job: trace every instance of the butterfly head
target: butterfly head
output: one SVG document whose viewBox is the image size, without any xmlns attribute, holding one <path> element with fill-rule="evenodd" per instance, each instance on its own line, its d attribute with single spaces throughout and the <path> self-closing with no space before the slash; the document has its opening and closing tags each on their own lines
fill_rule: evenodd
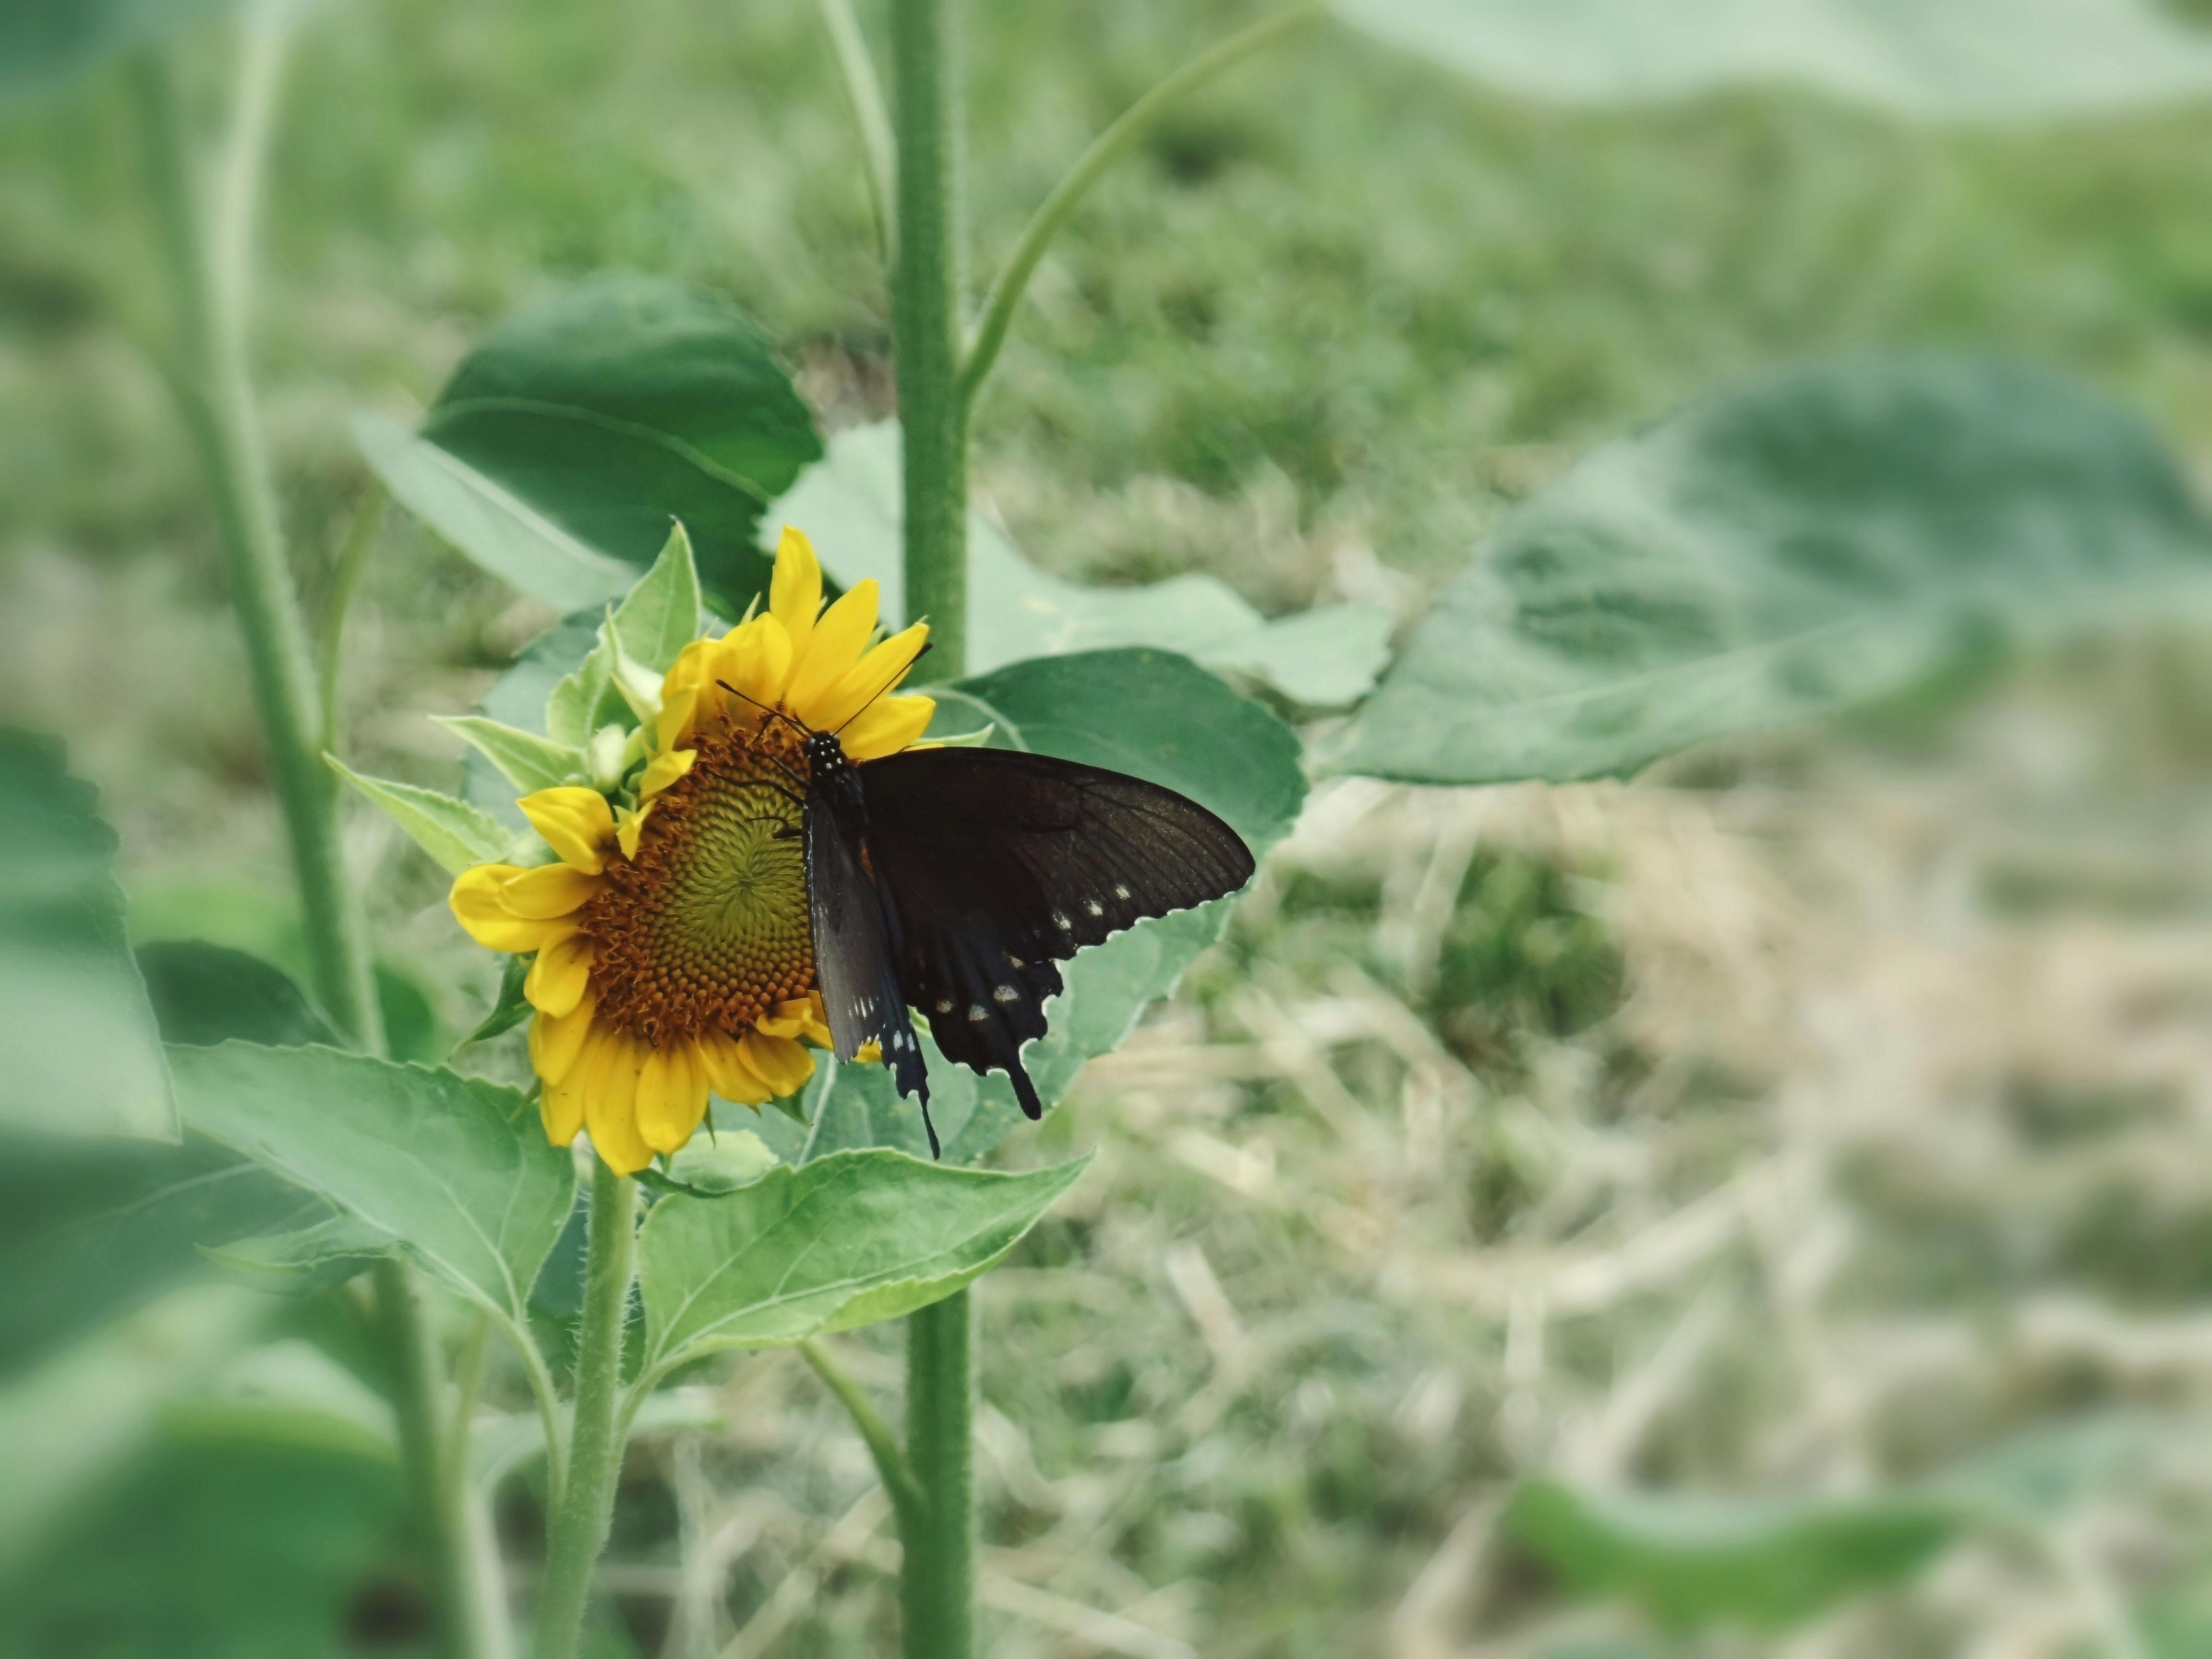
<svg viewBox="0 0 2212 1659">
<path fill-rule="evenodd" d="M 804 741 L 803 750 L 808 763 L 810 776 L 816 781 L 841 773 L 848 768 L 848 763 L 839 738 L 834 732 L 817 731 L 808 733 Z"/>
</svg>

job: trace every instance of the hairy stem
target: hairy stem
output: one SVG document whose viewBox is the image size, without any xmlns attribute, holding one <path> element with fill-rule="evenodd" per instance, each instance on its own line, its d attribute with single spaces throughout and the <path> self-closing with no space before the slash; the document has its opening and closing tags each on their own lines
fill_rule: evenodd
<svg viewBox="0 0 2212 1659">
<path fill-rule="evenodd" d="M 574 1659 L 595 1566 L 608 1534 L 623 1443 L 619 1419 L 623 1340 L 635 1262 L 636 1184 L 595 1158 L 590 1206 L 584 1303 L 578 1343 L 574 1409 L 563 1490 L 553 1517 L 534 1648 L 536 1659 Z"/>
<path fill-rule="evenodd" d="M 501 1633 L 489 1621 L 478 1553 L 474 1546 L 465 1483 L 449 1478 L 441 1360 L 410 1273 L 402 1263 L 389 1258 L 378 1262 L 374 1273 L 376 1328 L 392 1370 L 391 1386 L 406 1475 L 439 1615 L 441 1651 L 454 1659 L 480 1659 L 503 1650 Z"/>
<path fill-rule="evenodd" d="M 1264 47 L 1322 19 L 1325 11 L 1319 0 L 1307 0 L 1227 38 L 1174 72 L 1137 100 L 1093 142 L 1036 212 L 990 289 L 981 320 L 959 368 L 959 392 L 963 404 L 969 404 L 993 368 L 1030 278 L 1050 244 L 1098 179 L 1139 141 L 1157 119 L 1193 91 Z"/>
<path fill-rule="evenodd" d="M 904 592 L 907 620 L 928 619 L 933 648 L 917 668 L 917 681 L 951 680 L 965 673 L 966 616 L 966 410 L 956 383 L 960 332 L 962 106 L 957 52 L 958 0 L 894 0 L 891 14 L 896 109 L 898 246 L 892 281 L 894 337 L 903 449 Z"/>
<path fill-rule="evenodd" d="M 975 1531 L 973 1500 L 974 1328 L 969 1293 L 964 1289 L 908 1317 L 908 1453 L 924 1506 L 918 1527 L 902 1523 L 902 1551 L 900 1580 L 904 1659 L 968 1659 L 973 1650 L 973 1583 Z"/>
<path fill-rule="evenodd" d="M 338 753 L 342 737 L 341 690 L 344 623 L 367 556 L 382 521 L 389 495 L 380 482 L 372 481 L 357 507 L 333 567 L 323 605 L 318 657 L 319 696 L 321 714 L 321 748 L 324 753 Z"/>
<path fill-rule="evenodd" d="M 196 143 L 171 62 L 147 52 L 135 60 L 129 77 L 161 255 L 176 313 L 175 385 L 214 499 L 233 600 L 243 633 L 274 786 L 287 825 L 317 992 L 337 1024 L 365 1051 L 379 1052 L 382 1037 L 364 924 L 342 865 L 335 781 L 319 758 L 320 716 L 307 636 L 284 552 L 273 485 L 246 368 L 243 320 L 222 283 L 242 280 L 244 254 L 219 247 L 195 166 Z M 248 234 L 252 216 L 236 209 L 222 216 L 234 237 Z M 241 122 L 246 136 L 259 143 L 266 123 Z"/>
</svg>

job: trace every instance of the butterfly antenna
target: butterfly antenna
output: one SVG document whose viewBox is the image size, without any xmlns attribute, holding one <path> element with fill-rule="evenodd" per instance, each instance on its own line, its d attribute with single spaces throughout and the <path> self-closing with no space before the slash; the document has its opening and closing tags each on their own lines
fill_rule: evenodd
<svg viewBox="0 0 2212 1659">
<path fill-rule="evenodd" d="M 926 640 L 904 668 L 834 731 L 833 735 L 840 734 L 878 700 L 889 692 L 908 675 L 925 655 L 933 648 L 933 642 Z"/>
<path fill-rule="evenodd" d="M 726 681 L 718 679 L 716 683 L 724 690 L 761 709 L 773 718 L 782 720 L 804 737 L 813 735 L 811 729 L 779 707 L 772 707 L 743 692 Z"/>
</svg>

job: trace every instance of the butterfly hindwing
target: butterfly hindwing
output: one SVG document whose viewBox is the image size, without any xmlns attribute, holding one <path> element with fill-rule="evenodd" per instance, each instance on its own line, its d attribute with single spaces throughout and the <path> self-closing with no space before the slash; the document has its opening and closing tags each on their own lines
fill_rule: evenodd
<svg viewBox="0 0 2212 1659">
<path fill-rule="evenodd" d="M 1063 988 L 1056 963 L 1143 920 L 1205 902 L 1241 888 L 1255 870 L 1250 852 L 1229 825 L 1195 802 L 1140 779 L 1051 757 L 1002 749 L 913 750 L 860 766 L 870 859 L 887 902 L 900 994 L 925 1013 L 941 1051 L 978 1072 L 1006 1071 L 1029 1116 L 1039 1116 L 1042 1104 L 1020 1061 L 1021 1045 L 1046 1033 L 1043 1002 Z"/>
</svg>

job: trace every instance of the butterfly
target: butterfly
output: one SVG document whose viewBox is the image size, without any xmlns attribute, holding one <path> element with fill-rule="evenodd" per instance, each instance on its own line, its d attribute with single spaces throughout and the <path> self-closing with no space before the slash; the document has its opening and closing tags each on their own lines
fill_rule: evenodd
<svg viewBox="0 0 2212 1659">
<path fill-rule="evenodd" d="M 848 1061 L 873 1042 L 902 1097 L 918 1097 L 933 1158 L 941 1151 L 928 1110 L 927 1071 L 908 1009 L 920 1009 L 941 1053 L 980 1074 L 1005 1071 L 1028 1118 L 1042 1117 L 1042 1101 L 1021 1060 L 1022 1045 L 1047 1033 L 1044 1002 L 1064 988 L 1057 963 L 1141 920 L 1204 903 L 1243 887 L 1256 865 L 1237 832 L 1208 809 L 1170 789 L 1123 773 L 1034 752 L 979 747 L 915 748 L 863 763 L 849 761 L 836 732 L 811 730 L 776 709 L 802 735 L 805 864 L 817 978 L 837 1057 Z"/>
</svg>

